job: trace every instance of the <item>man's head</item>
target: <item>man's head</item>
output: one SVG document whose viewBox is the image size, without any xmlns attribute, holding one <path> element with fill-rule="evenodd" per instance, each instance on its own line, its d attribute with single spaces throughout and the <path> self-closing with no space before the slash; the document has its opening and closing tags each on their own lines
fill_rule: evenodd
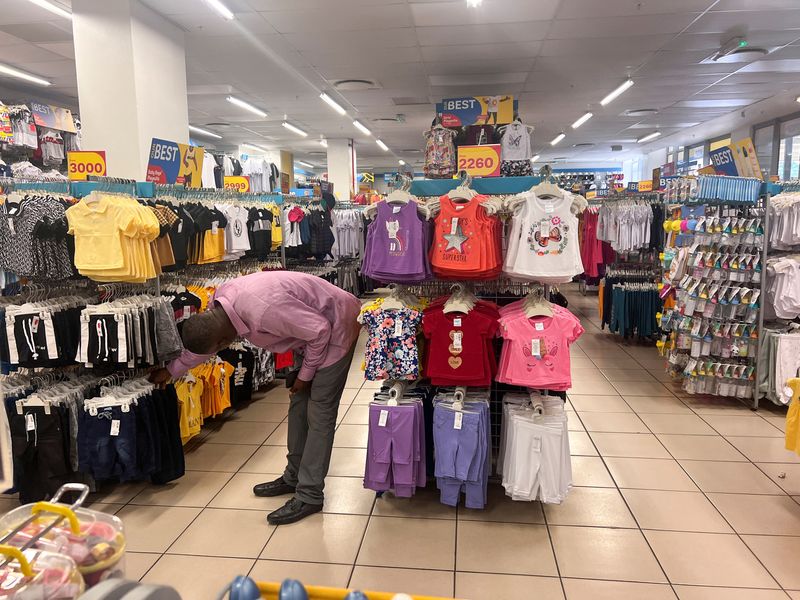
<svg viewBox="0 0 800 600">
<path fill-rule="evenodd" d="M 183 324 L 182 337 L 184 347 L 192 353 L 206 355 L 215 353 L 229 346 L 237 337 L 237 332 L 224 310 L 218 306 L 205 312 L 192 316 Z"/>
</svg>

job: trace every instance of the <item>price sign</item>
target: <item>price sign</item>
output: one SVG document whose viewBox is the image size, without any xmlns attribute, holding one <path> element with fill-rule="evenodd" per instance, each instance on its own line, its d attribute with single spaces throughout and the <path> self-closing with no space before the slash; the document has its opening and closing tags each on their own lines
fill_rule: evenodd
<svg viewBox="0 0 800 600">
<path fill-rule="evenodd" d="M 249 176 L 224 176 L 224 188 L 227 190 L 232 190 L 241 193 L 248 193 L 250 190 L 250 180 Z"/>
<path fill-rule="evenodd" d="M 68 179 L 75 181 L 81 181 L 86 180 L 89 175 L 100 176 L 105 176 L 107 171 L 106 156 L 105 151 L 69 151 L 67 155 Z"/>
<path fill-rule="evenodd" d="M 651 192 L 653 189 L 653 184 L 652 180 L 646 180 L 638 182 L 638 192 Z"/>
<path fill-rule="evenodd" d="M 498 143 L 489 145 L 458 146 L 458 171 L 465 171 L 471 175 L 477 177 L 496 177 L 500 176 L 500 165 L 501 147 Z"/>
</svg>

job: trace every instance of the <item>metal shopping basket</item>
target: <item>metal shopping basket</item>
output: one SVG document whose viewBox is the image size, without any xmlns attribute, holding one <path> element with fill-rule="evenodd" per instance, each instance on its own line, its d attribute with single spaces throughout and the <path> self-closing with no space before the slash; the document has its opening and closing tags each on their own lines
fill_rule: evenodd
<svg viewBox="0 0 800 600">
<path fill-rule="evenodd" d="M 401 594 L 369 591 L 357 592 L 347 589 L 318 586 L 305 586 L 298 581 L 289 579 L 285 580 L 281 583 L 271 582 L 256 582 L 247 577 L 239 577 L 219 595 L 217 600 L 343 600 L 446 600 L 439 597 Z"/>
</svg>

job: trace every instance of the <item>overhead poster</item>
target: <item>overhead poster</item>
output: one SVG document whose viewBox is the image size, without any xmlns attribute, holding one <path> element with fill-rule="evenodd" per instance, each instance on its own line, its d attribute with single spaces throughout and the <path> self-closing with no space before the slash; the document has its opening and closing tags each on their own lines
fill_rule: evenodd
<svg viewBox="0 0 800 600">
<path fill-rule="evenodd" d="M 71 111 L 68 109 L 31 101 L 30 106 L 35 125 L 44 128 L 65 131 L 69 133 L 76 133 L 76 126 Z"/>
<path fill-rule="evenodd" d="M 202 147 L 191 146 L 153 137 L 149 158 L 146 177 L 146 181 L 162 184 L 185 184 L 192 188 L 200 188 L 202 184 L 202 170 L 204 155 Z"/>
<path fill-rule="evenodd" d="M 451 98 L 444 99 L 437 107 L 444 127 L 455 127 L 490 124 L 491 125 L 511 123 L 514 119 L 515 113 L 515 104 L 513 95 L 498 95 L 494 96 L 482 96 Z"/>
</svg>

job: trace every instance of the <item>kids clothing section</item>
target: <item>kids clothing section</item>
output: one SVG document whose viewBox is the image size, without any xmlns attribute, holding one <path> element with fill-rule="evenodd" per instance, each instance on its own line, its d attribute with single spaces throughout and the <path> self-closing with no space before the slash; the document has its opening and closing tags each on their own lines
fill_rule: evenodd
<svg viewBox="0 0 800 600">
<path fill-rule="evenodd" d="M 388 202 L 377 202 L 376 218 L 368 225 L 362 272 L 366 275 L 380 281 L 411 283 L 430 279 L 432 274 L 428 256 L 426 249 L 430 247 L 430 223 L 419 215 L 418 204 L 411 199 L 407 204 L 393 205 Z"/>
<path fill-rule="evenodd" d="M 417 330 L 422 320 L 422 313 L 415 309 L 403 308 L 385 308 L 379 307 L 363 311 L 359 317 L 360 321 L 367 329 L 368 338 L 366 352 L 365 379 L 373 381 L 388 379 L 393 380 L 414 380 L 420 377 L 420 367 L 419 352 L 416 341 Z"/>
</svg>

